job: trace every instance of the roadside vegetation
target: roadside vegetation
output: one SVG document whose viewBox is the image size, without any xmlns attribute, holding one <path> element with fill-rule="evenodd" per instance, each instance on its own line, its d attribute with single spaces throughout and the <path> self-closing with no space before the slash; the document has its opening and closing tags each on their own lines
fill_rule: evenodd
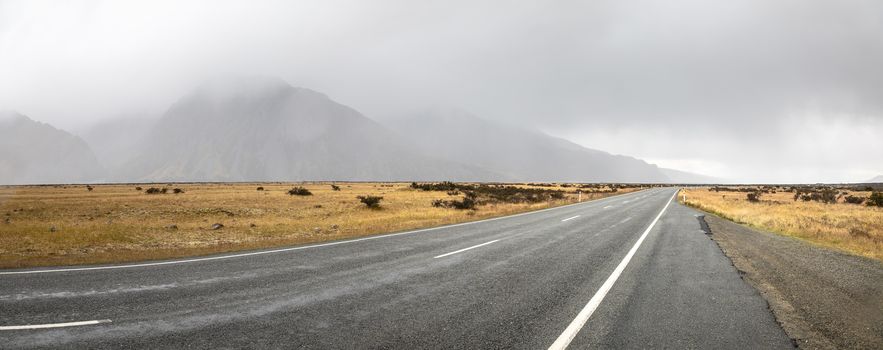
<svg viewBox="0 0 883 350">
<path fill-rule="evenodd" d="M 682 190 L 679 200 L 686 194 L 686 204 L 736 222 L 764 230 L 799 238 L 819 245 L 833 248 L 883 261 L 883 189 L 865 186 L 768 186 L 707 187 Z"/>
<path fill-rule="evenodd" d="M 399 183 L 290 183 L 88 185 L 0 186 L 0 268 L 118 262 L 179 257 L 331 240 L 463 222 L 574 203 L 579 196 L 585 201 L 641 189 L 639 185 L 571 184 L 469 184 L 444 182 L 419 184 Z"/>
</svg>

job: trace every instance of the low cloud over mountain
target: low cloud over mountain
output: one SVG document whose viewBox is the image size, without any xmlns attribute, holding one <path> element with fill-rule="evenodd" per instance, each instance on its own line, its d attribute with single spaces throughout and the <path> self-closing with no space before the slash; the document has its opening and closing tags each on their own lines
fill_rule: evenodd
<svg viewBox="0 0 883 350">
<path fill-rule="evenodd" d="M 201 86 L 173 105 L 148 135 L 136 156 L 117 173 L 119 180 L 160 181 L 352 180 L 495 180 L 498 174 L 451 161 L 418 155 L 392 133 L 353 109 L 335 102 L 323 94 L 307 89 L 293 87 L 281 80 L 261 78 L 243 78 L 212 81 Z"/>
<path fill-rule="evenodd" d="M 475 165 L 479 165 L 498 172 L 518 181 L 597 182 L 666 182 L 670 179 L 656 166 L 631 157 L 610 154 L 602 151 L 586 148 L 566 140 L 549 136 L 539 132 L 500 124 L 481 119 L 466 112 L 454 109 L 437 109 L 408 117 L 387 121 L 386 125 L 416 144 L 422 152 Z"/>
<path fill-rule="evenodd" d="M 351 181 L 540 181 L 571 182 L 702 182 L 704 178 L 656 166 L 638 159 L 587 148 L 540 132 L 487 121 L 462 111 L 438 109 L 388 121 L 382 125 L 316 91 L 294 87 L 279 79 L 250 77 L 213 80 L 203 84 L 181 98 L 169 108 L 159 120 L 121 119 L 98 124 L 84 133 L 102 164 L 85 143 L 77 137 L 21 116 L 7 117 L 0 128 L 5 143 L 1 161 L 5 164 L 0 183 L 23 183 L 113 181 L 117 182 L 186 181 L 289 181 L 312 180 Z"/>
<path fill-rule="evenodd" d="M 0 113 L 0 184 L 18 184 L 84 182 L 98 181 L 104 177 L 103 170 L 89 146 L 80 138 L 46 124 L 34 121 L 23 115 L 9 111 Z"/>
</svg>

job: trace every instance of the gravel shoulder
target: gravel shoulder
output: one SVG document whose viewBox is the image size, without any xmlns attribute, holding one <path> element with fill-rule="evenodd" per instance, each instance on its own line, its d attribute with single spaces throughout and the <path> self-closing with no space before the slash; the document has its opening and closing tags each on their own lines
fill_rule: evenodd
<svg viewBox="0 0 883 350">
<path fill-rule="evenodd" d="M 883 348 L 883 263 L 870 259 L 846 254 L 817 246 L 792 238 L 751 229 L 710 214 L 705 216 L 712 238 L 732 261 L 744 279 L 762 294 L 776 318 L 786 332 L 800 348 L 813 349 L 862 349 Z"/>
</svg>

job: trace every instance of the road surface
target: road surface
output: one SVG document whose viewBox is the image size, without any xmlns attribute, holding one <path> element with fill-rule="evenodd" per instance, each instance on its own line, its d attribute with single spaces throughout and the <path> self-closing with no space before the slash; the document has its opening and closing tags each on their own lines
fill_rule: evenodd
<svg viewBox="0 0 883 350">
<path fill-rule="evenodd" d="M 676 188 L 658 188 L 547 210 L 465 224 L 300 247 L 170 261 L 100 267 L 0 271 L 0 348 L 304 348 L 323 349 L 378 348 L 527 348 L 787 348 L 792 346 L 757 292 L 741 280 L 729 261 L 702 230 L 695 211 L 672 201 Z"/>
</svg>

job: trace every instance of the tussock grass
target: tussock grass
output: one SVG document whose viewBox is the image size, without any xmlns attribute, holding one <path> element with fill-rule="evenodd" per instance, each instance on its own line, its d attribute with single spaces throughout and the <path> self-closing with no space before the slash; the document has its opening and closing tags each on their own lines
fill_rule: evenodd
<svg viewBox="0 0 883 350">
<path fill-rule="evenodd" d="M 0 268 L 121 262 L 168 258 L 325 241 L 463 222 L 568 204 L 576 201 L 576 193 L 568 192 L 563 198 L 533 203 L 488 203 L 468 211 L 433 207 L 433 201 L 454 198 L 445 191 L 421 191 L 410 189 L 410 183 L 336 183 L 337 191 L 328 183 L 213 183 L 209 184 L 150 184 L 137 187 L 180 188 L 183 192 L 147 194 L 133 185 L 93 185 L 91 191 L 84 186 L 0 186 Z M 380 208 L 369 208 L 358 200 L 356 196 L 380 196 L 384 198 Z M 292 196 L 287 193 L 294 186 L 303 186 L 312 196 Z M 583 201 L 609 196 L 615 193 L 583 193 Z M 216 230 L 209 229 L 217 222 L 224 227 Z M 637 188 L 626 188 L 618 192 L 625 193 Z M 568 189 L 553 184 L 554 189 Z"/>
<path fill-rule="evenodd" d="M 712 192 L 705 188 L 682 190 L 678 197 L 681 202 L 683 192 L 687 195 L 687 205 L 709 212 L 738 223 L 745 224 L 760 229 L 802 239 L 812 243 L 883 261 L 883 208 L 846 203 L 842 198 L 836 203 L 829 204 L 813 201 L 794 200 L 794 193 L 779 191 L 775 193 L 763 193 L 757 202 L 752 203 L 747 198 L 746 193 L 734 192 Z M 847 191 L 849 196 L 868 197 L 872 192 L 858 191 Z"/>
</svg>

